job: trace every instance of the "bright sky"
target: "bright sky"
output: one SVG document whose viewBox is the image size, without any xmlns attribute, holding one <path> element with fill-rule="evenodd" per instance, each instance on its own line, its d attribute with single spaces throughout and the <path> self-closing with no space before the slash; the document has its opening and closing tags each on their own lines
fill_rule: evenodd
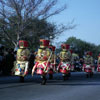
<svg viewBox="0 0 100 100">
<path fill-rule="evenodd" d="M 55 16 L 50 19 L 52 21 L 58 24 L 61 23 L 65 24 L 66 26 L 66 24 L 74 19 L 74 24 L 77 24 L 77 27 L 75 29 L 68 31 L 64 32 L 62 36 L 60 36 L 58 40 L 56 42 L 62 41 L 62 42 L 68 39 L 69 37 L 74 36 L 79 39 L 98 45 L 100 44 L 100 0 L 59 0 L 59 2 L 58 6 L 61 5 L 66 4 L 68 5 L 68 9 L 67 9 L 58 15 Z"/>
</svg>

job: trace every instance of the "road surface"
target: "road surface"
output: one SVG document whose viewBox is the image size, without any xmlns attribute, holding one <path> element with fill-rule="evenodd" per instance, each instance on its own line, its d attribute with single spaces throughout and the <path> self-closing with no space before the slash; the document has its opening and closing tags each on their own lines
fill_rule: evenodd
<svg viewBox="0 0 100 100">
<path fill-rule="evenodd" d="M 13 76 L 5 76 L 0 77 L 0 100 L 100 100 L 100 73 L 95 72 L 95 74 L 93 78 L 86 78 L 85 73 L 83 72 L 72 72 L 70 79 L 66 81 L 63 81 L 62 78 L 61 74 L 55 74 L 53 80 L 47 80 L 47 84 L 46 85 L 42 85 L 40 84 L 41 80 L 39 76 L 36 75 L 35 74 L 33 78 L 31 75 L 26 76 L 25 79 L 25 83 L 20 83 L 19 81 L 19 77 Z"/>
</svg>

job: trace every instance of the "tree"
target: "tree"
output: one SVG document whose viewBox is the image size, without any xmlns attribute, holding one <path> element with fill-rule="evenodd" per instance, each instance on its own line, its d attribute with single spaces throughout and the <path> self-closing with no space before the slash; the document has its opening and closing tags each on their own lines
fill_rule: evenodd
<svg viewBox="0 0 100 100">
<path fill-rule="evenodd" d="M 81 40 L 76 38 L 77 37 L 70 37 L 70 39 L 69 37 L 67 41 L 66 39 L 66 43 L 70 44 L 71 48 L 73 51 L 78 53 L 80 57 L 81 55 L 81 57 L 88 51 L 92 51 L 93 56 L 96 60 L 99 52 L 100 52 L 100 48 L 99 50 L 100 46 L 97 46 L 94 44 L 84 41 Z"/>
<path fill-rule="evenodd" d="M 37 22 L 39 24 L 42 22 L 45 22 L 45 20 L 50 17 L 54 15 L 58 14 L 64 10 L 66 9 L 66 7 L 65 5 L 60 8 L 55 9 L 56 3 L 57 5 L 58 0 L 0 0 L 0 38 L 2 38 L 2 41 L 5 42 L 9 42 L 10 46 L 12 43 L 15 48 L 18 44 L 18 40 L 21 38 L 25 38 L 31 36 L 29 37 L 33 37 L 33 40 L 36 42 L 35 40 L 39 37 L 40 38 L 42 36 L 44 36 L 42 33 L 46 32 L 49 33 L 45 30 L 43 29 L 40 31 L 41 30 L 37 31 L 33 27 L 37 26 Z M 53 26 L 54 26 L 53 31 L 55 28 L 55 34 L 54 32 L 50 33 L 48 37 L 51 35 L 53 35 L 53 38 L 57 35 L 61 33 L 66 30 L 71 29 L 74 27 L 71 25 L 65 26 L 63 25 L 59 26 L 59 28 L 57 31 L 57 26 L 49 24 L 48 23 L 46 20 L 46 23 L 43 25 L 47 24 L 49 25 L 46 27 L 45 28 Z M 51 27 L 48 31 L 52 32 L 52 28 Z M 38 25 L 39 28 L 41 25 Z M 41 33 L 41 35 L 39 34 Z M 37 35 L 38 37 L 36 37 Z M 32 38 L 28 38 L 30 39 Z M 33 22 L 34 21 L 36 22 Z"/>
<path fill-rule="evenodd" d="M 56 29 L 54 24 L 51 24 L 44 20 L 33 19 L 29 19 L 26 23 L 32 23 L 26 27 L 23 31 L 23 34 L 20 34 L 21 39 L 23 39 L 28 40 L 31 46 L 36 47 L 39 43 L 39 39 L 42 38 L 49 38 L 50 36 L 55 37 L 54 31 L 55 33 Z M 6 30 L 8 33 L 9 37 L 12 37 L 10 38 L 6 40 L 5 41 L 6 37 L 4 40 L 2 38 L 1 40 L 3 44 L 8 46 L 13 47 L 13 46 L 12 42 L 9 41 L 13 40 L 11 39 L 16 40 L 17 34 L 14 34 L 14 31 L 15 33 L 17 29 L 16 25 L 13 25 L 11 28 L 10 25 L 8 29 L 7 27 Z M 12 17 L 15 19 L 16 22 L 16 16 Z M 0 30 L 2 34 L 3 32 L 2 28 L 1 30 Z M 4 36 L 6 35 L 5 33 Z"/>
</svg>

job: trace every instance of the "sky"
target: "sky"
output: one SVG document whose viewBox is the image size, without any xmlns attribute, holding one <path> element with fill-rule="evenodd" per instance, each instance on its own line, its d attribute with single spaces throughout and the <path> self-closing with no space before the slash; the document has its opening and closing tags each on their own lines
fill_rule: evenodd
<svg viewBox="0 0 100 100">
<path fill-rule="evenodd" d="M 50 21 L 55 23 L 57 24 L 61 24 L 61 23 L 65 25 L 66 25 L 74 19 L 74 23 L 72 23 L 76 25 L 76 27 L 74 29 L 66 31 L 60 36 L 59 37 L 55 42 L 56 42 L 56 43 L 61 41 L 62 42 L 66 41 L 68 38 L 73 36 L 84 41 L 92 43 L 96 45 L 100 45 L 100 0 L 59 0 L 58 7 L 64 4 L 67 4 L 67 9 L 62 12 L 58 15 L 56 15 L 52 17 L 49 19 Z"/>
</svg>

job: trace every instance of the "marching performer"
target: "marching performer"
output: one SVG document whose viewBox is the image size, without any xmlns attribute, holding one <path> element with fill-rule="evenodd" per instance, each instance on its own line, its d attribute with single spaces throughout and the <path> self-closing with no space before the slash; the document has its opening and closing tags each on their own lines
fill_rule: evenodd
<svg viewBox="0 0 100 100">
<path fill-rule="evenodd" d="M 55 46 L 51 45 L 49 47 L 51 51 L 52 54 L 50 60 L 50 68 L 48 74 L 49 72 L 49 79 L 52 79 L 53 77 L 53 72 L 56 72 L 56 59 L 55 50 Z"/>
<path fill-rule="evenodd" d="M 100 64 L 100 53 L 97 60 L 97 64 Z"/>
<path fill-rule="evenodd" d="M 92 77 L 94 70 L 93 60 L 92 53 L 93 52 L 89 51 L 86 53 L 86 57 L 84 58 L 83 71 L 84 71 L 88 74 L 86 74 L 88 78 L 89 76 Z"/>
<path fill-rule="evenodd" d="M 42 81 L 42 83 L 40 84 L 45 85 L 46 83 L 46 75 L 48 71 L 50 66 L 50 62 L 51 54 L 49 47 L 48 49 L 49 44 L 49 40 L 40 39 L 40 47 L 37 52 L 36 58 L 36 62 L 34 66 L 33 65 L 32 73 L 32 77 L 35 71 L 37 71 L 35 72 L 39 75 L 41 75 Z"/>
<path fill-rule="evenodd" d="M 100 52 L 97 59 L 97 71 L 100 72 Z"/>
<path fill-rule="evenodd" d="M 20 76 L 20 82 L 24 82 L 24 76 L 28 74 L 28 63 L 30 62 L 28 62 L 30 51 L 29 53 L 28 46 L 28 42 L 24 40 L 20 40 L 19 43 L 19 49 L 17 50 L 16 61 L 14 63 L 14 69 L 13 67 L 12 71 L 14 74 L 15 75 Z"/>
<path fill-rule="evenodd" d="M 57 70 L 63 73 L 64 79 L 64 81 L 66 77 L 67 79 L 70 75 L 71 59 L 71 52 L 69 51 L 70 45 L 66 44 L 62 44 L 61 47 L 62 47 L 62 51 L 61 51 L 59 56 L 60 58 L 60 62 L 58 66 Z M 63 70 L 61 69 L 65 69 L 65 71 Z"/>
<path fill-rule="evenodd" d="M 71 62 L 71 68 L 75 69 L 72 71 L 79 71 L 79 55 L 75 52 L 72 53 Z"/>
<path fill-rule="evenodd" d="M 90 64 L 92 69 L 94 68 L 93 67 L 93 61 L 92 52 L 90 51 L 89 50 L 86 54 L 85 59 L 84 57 L 84 62 L 83 69 L 85 66 L 84 65 L 86 64 Z M 92 71 L 93 71 L 94 70 L 92 70 Z"/>
</svg>

